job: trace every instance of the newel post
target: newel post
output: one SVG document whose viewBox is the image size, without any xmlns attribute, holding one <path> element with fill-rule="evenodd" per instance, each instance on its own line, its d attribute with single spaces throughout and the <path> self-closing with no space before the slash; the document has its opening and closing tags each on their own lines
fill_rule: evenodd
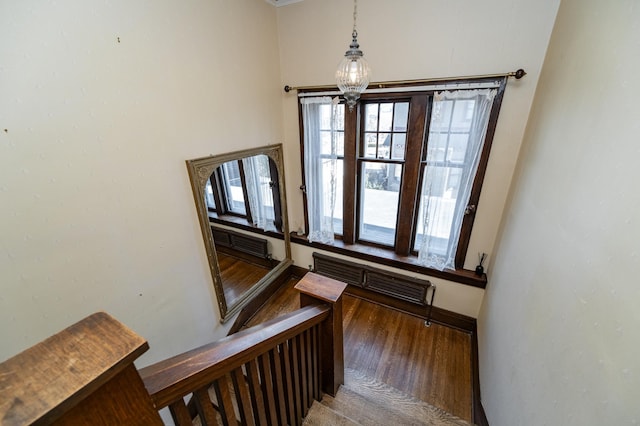
<svg viewBox="0 0 640 426">
<path fill-rule="evenodd" d="M 342 295 L 348 284 L 310 272 L 299 281 L 295 288 L 300 291 L 300 303 L 301 307 L 319 303 L 331 305 L 332 309 L 330 317 L 321 324 L 320 336 L 321 340 L 320 354 L 321 360 L 322 391 L 334 397 L 338 389 L 344 382 L 344 360 L 343 337 L 342 304 Z"/>
</svg>

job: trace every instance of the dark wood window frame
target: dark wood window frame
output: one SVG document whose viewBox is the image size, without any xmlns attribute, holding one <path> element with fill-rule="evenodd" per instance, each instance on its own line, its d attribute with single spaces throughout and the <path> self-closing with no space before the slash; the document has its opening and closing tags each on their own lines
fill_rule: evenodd
<svg viewBox="0 0 640 426">
<path fill-rule="evenodd" d="M 486 287 L 486 275 L 478 276 L 463 267 L 466 256 L 495 131 L 506 84 L 506 77 L 501 79 L 491 109 L 487 131 L 477 171 L 472 186 L 467 212 L 464 217 L 455 259 L 456 269 L 440 271 L 419 265 L 412 247 L 416 230 L 417 200 L 420 191 L 424 158 L 428 142 L 421 142 L 428 138 L 433 96 L 437 90 L 414 91 L 411 83 L 394 87 L 405 87 L 409 90 L 390 93 L 364 93 L 354 112 L 345 112 L 344 144 L 343 235 L 337 235 L 334 244 L 309 243 L 304 236 L 292 235 L 292 241 L 325 250 L 433 276 L 482 288 Z M 394 248 L 385 248 L 373 243 L 361 241 L 357 238 L 359 202 L 359 161 L 368 161 L 358 154 L 362 147 L 357 146 L 362 142 L 363 126 L 361 107 L 368 102 L 396 102 L 404 100 L 410 101 L 406 148 L 401 187 L 409 190 L 400 190 L 398 213 L 399 218 L 411 218 L 410 223 L 397 226 Z M 301 105 L 299 104 L 300 147 L 303 185 L 305 185 L 304 158 L 304 131 Z M 479 83 L 496 82 L 497 78 L 481 78 L 464 81 L 442 81 L 438 84 L 457 83 Z M 308 233 L 307 194 L 303 192 L 305 219 L 305 229 Z M 299 90 L 305 92 L 327 91 L 323 88 Z"/>
</svg>

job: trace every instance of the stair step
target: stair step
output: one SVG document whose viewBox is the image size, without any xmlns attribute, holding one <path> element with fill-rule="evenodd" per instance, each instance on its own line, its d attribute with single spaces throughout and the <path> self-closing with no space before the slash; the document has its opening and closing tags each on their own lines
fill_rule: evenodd
<svg viewBox="0 0 640 426">
<path fill-rule="evenodd" d="M 373 403 L 368 399 L 346 388 L 341 388 L 335 398 L 328 396 L 323 397 L 321 404 L 326 406 L 335 411 L 348 417 L 358 424 L 363 425 L 379 426 L 392 424 L 403 425 L 418 425 L 422 423 L 413 419 L 385 406 Z"/>
<path fill-rule="evenodd" d="M 409 418 L 412 422 L 405 424 L 411 424 L 441 426 L 469 426 L 472 424 L 444 410 L 417 399 L 391 386 L 381 382 L 356 370 L 348 369 L 345 372 L 345 380 L 346 388 L 357 393 L 373 402 L 376 405 L 390 408 L 397 413 Z"/>
<path fill-rule="evenodd" d="M 332 411 L 324 411 L 316 410 L 316 414 L 323 414 L 332 415 L 336 413 L 341 416 L 340 421 L 349 421 L 353 423 L 335 423 L 327 422 L 321 418 L 309 420 L 316 423 L 304 423 L 310 425 L 332 424 L 343 425 L 356 424 L 370 426 L 387 426 L 391 424 L 404 425 L 461 426 L 470 426 L 468 422 L 452 415 L 443 410 L 416 399 L 395 388 L 378 381 L 355 370 L 345 369 L 345 385 L 340 388 L 335 398 L 325 394 L 321 404 Z"/>
<path fill-rule="evenodd" d="M 307 417 L 304 419 L 303 426 L 359 426 L 359 424 L 352 420 L 335 411 L 329 407 L 315 400 L 308 413 Z"/>
</svg>

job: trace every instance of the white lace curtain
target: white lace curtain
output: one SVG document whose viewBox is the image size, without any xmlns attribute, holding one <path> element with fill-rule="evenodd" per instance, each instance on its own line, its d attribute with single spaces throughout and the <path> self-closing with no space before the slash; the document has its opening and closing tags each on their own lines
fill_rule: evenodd
<svg viewBox="0 0 640 426">
<path fill-rule="evenodd" d="M 335 122 L 337 99 L 333 100 L 329 97 L 300 98 L 304 127 L 304 157 L 305 179 L 309 226 L 308 239 L 311 242 L 333 243 L 334 237 L 333 220 L 335 209 L 337 184 L 343 184 L 337 182 L 337 140 L 335 132 L 336 126 Z M 328 124 L 330 137 L 330 146 L 323 146 L 322 130 L 327 130 L 321 122 L 320 109 L 322 105 L 331 105 L 331 118 Z"/>
<path fill-rule="evenodd" d="M 437 150 L 429 149 L 420 198 L 422 240 L 419 246 L 419 262 L 424 265 L 441 271 L 446 268 L 455 269 L 455 258 L 463 220 L 482 151 L 492 105 L 496 93 L 496 89 L 442 91 L 435 96 L 433 110 L 437 111 L 444 108 L 444 103 L 450 101 L 467 101 L 465 114 L 472 114 L 467 130 L 469 135 L 463 161 L 455 163 L 456 173 L 459 169 L 460 178 L 457 188 L 452 188 L 447 175 L 452 169 L 447 166 L 448 158 L 448 154 L 438 154 Z M 440 123 L 440 134 L 429 134 L 429 144 L 436 143 L 437 138 L 444 136 L 450 138 L 456 131 L 454 120 L 449 120 L 446 124 Z M 432 123 L 439 118 L 435 114 L 432 118 Z M 447 156 L 442 162 L 438 155 Z M 454 197 L 448 195 L 456 193 Z"/>
<path fill-rule="evenodd" d="M 265 155 L 257 155 L 242 159 L 245 178 L 247 194 L 253 225 L 267 231 L 277 231 L 274 221 L 275 213 L 274 215 L 273 195 L 271 187 L 271 178 L 269 164 L 269 158 Z"/>
</svg>

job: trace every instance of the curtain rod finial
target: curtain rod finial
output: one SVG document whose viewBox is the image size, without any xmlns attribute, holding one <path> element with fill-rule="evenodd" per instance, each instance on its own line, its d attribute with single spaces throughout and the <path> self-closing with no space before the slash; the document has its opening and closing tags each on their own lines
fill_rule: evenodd
<svg viewBox="0 0 640 426">
<path fill-rule="evenodd" d="M 284 87 L 284 91 L 287 93 L 289 93 L 293 88 L 290 86 L 289 85 L 285 85 Z"/>
<path fill-rule="evenodd" d="M 514 76 L 517 80 L 521 79 L 523 77 L 527 74 L 524 70 L 525 69 L 519 69 L 515 72 Z"/>
</svg>

